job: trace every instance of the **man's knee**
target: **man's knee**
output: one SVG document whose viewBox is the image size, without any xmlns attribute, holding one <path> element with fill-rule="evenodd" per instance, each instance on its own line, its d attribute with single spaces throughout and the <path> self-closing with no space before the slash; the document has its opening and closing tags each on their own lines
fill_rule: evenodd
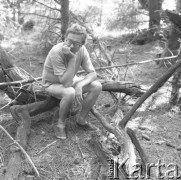
<svg viewBox="0 0 181 180">
<path fill-rule="evenodd" d="M 72 100 L 75 98 L 75 89 L 72 87 L 68 87 L 70 88 L 66 88 L 63 95 L 64 97 Z"/>
<path fill-rule="evenodd" d="M 91 84 L 91 91 L 92 91 L 99 94 L 102 90 L 102 84 L 98 81 L 93 81 Z"/>
</svg>

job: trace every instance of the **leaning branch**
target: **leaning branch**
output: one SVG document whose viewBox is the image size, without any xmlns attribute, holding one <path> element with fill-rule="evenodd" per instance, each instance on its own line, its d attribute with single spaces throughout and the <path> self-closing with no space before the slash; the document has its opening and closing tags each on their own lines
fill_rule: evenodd
<svg viewBox="0 0 181 180">
<path fill-rule="evenodd" d="M 181 60 L 179 61 L 174 65 L 162 76 L 157 80 L 155 84 L 153 84 L 149 90 L 141 96 L 138 100 L 133 106 L 130 111 L 126 114 L 122 120 L 121 122 L 120 120 L 119 126 L 123 128 L 125 127 L 127 123 L 135 112 L 140 106 L 149 96 L 157 91 L 172 75 L 179 67 L 180 69 L 181 64 Z"/>
<path fill-rule="evenodd" d="M 54 18 L 47 16 L 39 14 L 33 13 L 25 13 L 21 12 L 21 14 L 28 15 L 33 15 L 41 17 L 43 17 L 54 20 L 60 21 L 62 19 L 58 18 Z"/>
<path fill-rule="evenodd" d="M 36 0 L 34 0 L 35 2 L 41 5 L 46 7 L 47 8 L 52 9 L 50 10 L 55 10 L 60 12 L 60 9 L 55 8 L 48 6 L 45 4 Z"/>
</svg>

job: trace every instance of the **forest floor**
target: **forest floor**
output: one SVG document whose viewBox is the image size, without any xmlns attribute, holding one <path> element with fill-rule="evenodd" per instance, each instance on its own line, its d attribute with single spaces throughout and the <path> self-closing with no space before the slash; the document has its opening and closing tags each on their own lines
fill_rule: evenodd
<svg viewBox="0 0 181 180">
<path fill-rule="evenodd" d="M 151 179 L 156 179 L 159 167 L 156 167 L 160 160 L 165 166 L 160 169 L 165 180 L 167 176 L 176 176 L 175 166 L 181 175 L 181 127 L 181 115 L 178 109 L 169 110 L 169 100 L 171 88 L 168 81 L 160 90 L 146 100 L 133 116 L 128 124 L 136 133 L 138 139 L 145 152 L 148 157 L 150 164 L 155 165 L 152 169 L 153 174 Z M 31 157 L 39 171 L 43 180 L 85 180 L 89 175 L 92 170 L 92 159 L 97 158 L 86 142 L 92 134 L 82 130 L 75 126 L 75 116 L 67 119 L 67 139 L 63 141 L 55 138 L 53 130 L 53 120 L 41 121 L 31 126 L 31 133 L 29 139 L 27 152 Z M 24 69 L 35 77 L 41 76 L 44 61 L 47 53 L 43 54 L 37 52 L 42 48 L 39 45 L 40 36 L 34 32 L 25 34 L 19 39 L 15 39 L 10 42 L 11 46 L 8 51 L 16 65 Z M 157 42 L 150 43 L 142 46 L 126 44 L 121 41 L 121 37 L 111 41 L 111 51 L 116 48 L 117 49 L 114 58 L 114 62 L 118 64 L 124 64 L 132 61 L 137 62 L 155 58 L 155 55 L 161 51 L 161 48 Z M 167 69 L 159 67 L 155 62 L 151 62 L 140 65 L 136 65 L 124 68 L 120 68 L 120 80 L 126 80 L 134 82 L 141 85 L 147 90 Z M 0 122 L 13 137 L 16 132 L 17 124 L 13 119 L 10 113 L 9 107 L 1 108 L 9 102 L 9 98 L 2 92 L 0 92 Z M 114 103 L 110 94 L 106 92 L 102 92 L 95 106 L 100 113 L 106 117 L 111 117 L 111 109 Z M 1 170 L 6 167 L 10 153 L 9 148 L 12 141 L 0 130 L 0 163 Z M 126 108 L 122 105 L 125 114 L 137 100 L 129 98 Z M 23 173 L 26 179 L 35 179 L 33 173 L 23 168 Z M 90 121 L 101 129 L 103 128 L 90 112 L 88 119 Z"/>
</svg>

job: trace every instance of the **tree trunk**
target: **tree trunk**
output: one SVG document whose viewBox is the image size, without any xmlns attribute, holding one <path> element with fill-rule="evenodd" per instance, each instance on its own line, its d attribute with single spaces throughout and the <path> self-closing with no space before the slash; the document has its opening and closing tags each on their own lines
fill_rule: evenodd
<svg viewBox="0 0 181 180">
<path fill-rule="evenodd" d="M 149 0 L 138 0 L 141 5 L 141 8 L 148 10 L 148 6 Z"/>
<path fill-rule="evenodd" d="M 177 0 L 176 3 L 176 10 L 177 12 L 181 12 L 181 0 Z"/>
<path fill-rule="evenodd" d="M 170 107 L 177 105 L 179 100 L 179 95 L 180 85 L 181 73 L 181 69 L 178 69 L 176 73 L 174 75 L 172 81 L 172 88 L 170 102 Z"/>
<path fill-rule="evenodd" d="M 69 24 L 69 0 L 62 0 L 61 3 L 61 32 L 63 42 L 65 38 L 66 29 L 67 31 Z"/>
<path fill-rule="evenodd" d="M 162 54 L 162 57 L 168 57 L 173 55 L 177 55 L 178 54 L 178 50 L 180 46 L 180 41 L 179 43 L 178 39 L 181 38 L 181 32 L 180 34 L 181 28 L 181 17 L 180 15 L 175 13 L 176 12 L 167 11 L 166 9 L 166 14 L 169 18 L 172 23 L 171 29 L 169 33 L 169 38 Z M 177 61 L 171 59 L 169 60 L 164 60 L 159 62 L 160 66 L 162 66 L 169 67 Z"/>
<path fill-rule="evenodd" d="M 160 12 L 159 12 L 161 9 L 162 4 L 162 0 L 150 0 L 148 1 L 149 17 L 149 31 L 148 38 L 149 40 L 153 40 L 155 39 L 154 34 L 158 29 L 160 25 Z"/>
</svg>

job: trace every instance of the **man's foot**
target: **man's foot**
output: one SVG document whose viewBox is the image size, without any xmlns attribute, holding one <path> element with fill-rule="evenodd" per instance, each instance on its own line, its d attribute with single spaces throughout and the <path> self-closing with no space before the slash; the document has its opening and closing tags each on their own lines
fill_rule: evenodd
<svg viewBox="0 0 181 180">
<path fill-rule="evenodd" d="M 54 130 L 56 138 L 64 140 L 66 139 L 65 127 L 61 126 L 63 127 L 59 126 L 54 126 Z"/>
<path fill-rule="evenodd" d="M 98 128 L 97 127 L 93 125 L 88 123 L 82 124 L 81 124 L 78 122 L 76 122 L 77 125 L 85 130 L 90 131 L 98 131 Z"/>
</svg>

